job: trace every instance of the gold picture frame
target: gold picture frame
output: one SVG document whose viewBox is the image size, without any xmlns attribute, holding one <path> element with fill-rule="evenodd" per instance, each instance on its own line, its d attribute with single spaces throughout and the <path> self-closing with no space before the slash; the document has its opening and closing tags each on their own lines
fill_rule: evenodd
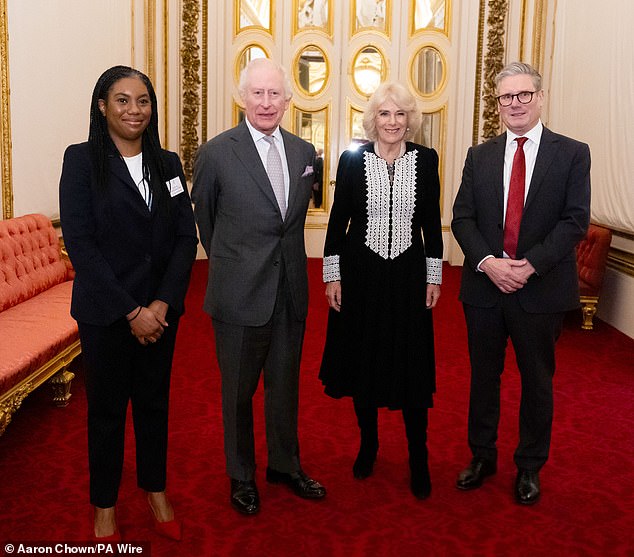
<svg viewBox="0 0 634 557">
<path fill-rule="evenodd" d="M 317 198 L 314 193 L 309 208 L 309 213 L 315 214 L 326 213 L 329 205 L 328 193 L 329 189 L 329 159 L 328 155 L 330 147 L 330 103 L 318 108 L 306 109 L 291 102 L 291 131 L 295 134 L 314 145 L 318 155 L 321 148 L 323 159 L 323 167 L 320 202 L 318 207 L 315 206 Z"/>
<path fill-rule="evenodd" d="M 258 43 L 254 42 L 248 44 L 240 50 L 239 54 L 236 57 L 234 67 L 234 82 L 237 88 L 239 83 L 240 75 L 243 68 L 252 60 L 260 56 L 249 56 L 248 54 L 253 50 L 258 49 L 263 53 L 265 57 L 270 59 L 271 57 L 270 53 L 266 47 Z"/>
<path fill-rule="evenodd" d="M 326 88 L 328 84 L 330 76 L 330 64 L 326 53 L 321 47 L 315 44 L 309 44 L 302 47 L 296 54 L 293 61 L 292 70 L 295 86 L 298 91 L 305 96 L 310 97 L 315 97 L 321 94 Z"/>
<path fill-rule="evenodd" d="M 442 0 L 443 16 L 442 14 L 443 23 L 442 27 L 436 25 L 432 22 L 439 18 L 437 11 L 441 2 L 437 0 L 411 0 L 410 4 L 409 17 L 410 28 L 409 32 L 410 38 L 425 32 L 438 32 L 443 34 L 448 37 L 449 36 L 451 9 L 451 0 Z M 429 21 L 425 24 L 424 20 L 417 23 L 421 18 L 429 18 Z"/>
<path fill-rule="evenodd" d="M 236 0 L 234 3 L 234 21 L 235 37 L 244 31 L 253 30 L 259 30 L 273 36 L 275 13 L 275 0 Z"/>
<path fill-rule="evenodd" d="M 351 36 L 364 31 L 369 31 L 382 33 L 389 38 L 391 33 L 391 0 L 352 0 L 350 17 L 351 27 Z"/>
<path fill-rule="evenodd" d="M 333 34 L 332 0 L 293 0 L 292 34 L 293 38 L 298 34 L 304 32 L 313 32 L 322 33 L 332 40 Z"/>
</svg>

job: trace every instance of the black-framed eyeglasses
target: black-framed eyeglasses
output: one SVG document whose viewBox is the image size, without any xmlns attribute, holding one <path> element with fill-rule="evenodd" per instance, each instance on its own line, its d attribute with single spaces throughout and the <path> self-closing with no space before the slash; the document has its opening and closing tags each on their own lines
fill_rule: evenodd
<svg viewBox="0 0 634 557">
<path fill-rule="evenodd" d="M 505 107 L 509 106 L 513 103 L 513 99 L 516 98 L 522 104 L 527 104 L 532 101 L 533 95 L 538 91 L 523 91 L 516 94 L 506 94 L 498 96 L 496 98 L 501 107 Z"/>
</svg>

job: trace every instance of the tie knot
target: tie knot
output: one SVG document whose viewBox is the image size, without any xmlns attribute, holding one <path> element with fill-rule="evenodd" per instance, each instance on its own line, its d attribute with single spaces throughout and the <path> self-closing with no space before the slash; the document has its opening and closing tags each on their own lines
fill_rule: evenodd
<svg viewBox="0 0 634 557">
<path fill-rule="evenodd" d="M 266 136 L 266 134 L 263 138 L 265 141 L 272 145 L 272 143 L 273 145 L 275 140 L 274 136 Z"/>
<path fill-rule="evenodd" d="M 523 148 L 524 143 L 526 142 L 528 138 L 526 137 L 518 137 L 514 140 L 517 141 L 518 145 L 519 148 Z"/>
</svg>

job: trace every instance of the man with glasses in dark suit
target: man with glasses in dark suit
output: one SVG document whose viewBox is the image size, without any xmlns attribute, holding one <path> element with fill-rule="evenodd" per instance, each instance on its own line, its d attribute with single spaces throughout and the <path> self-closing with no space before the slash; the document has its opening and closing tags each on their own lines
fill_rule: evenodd
<svg viewBox="0 0 634 557">
<path fill-rule="evenodd" d="M 521 378 L 522 389 L 519 420 L 519 441 L 514 456 L 517 472 L 514 490 L 516 500 L 522 504 L 534 504 L 540 497 L 539 471 L 548 459 L 553 413 L 552 381 L 555 370 L 555 343 L 561 331 L 565 312 L 579 306 L 575 247 L 587 231 L 590 212 L 590 153 L 587 145 L 550 131 L 540 122 L 544 93 L 540 74 L 529 65 L 515 62 L 508 65 L 496 76 L 497 97 L 501 118 L 508 131 L 497 137 L 469 149 L 459 190 L 453 208 L 452 230 L 465 255 L 460 294 L 466 319 L 471 366 L 471 387 L 467 438 L 473 456 L 471 464 L 458 475 L 457 487 L 462 490 L 476 489 L 497 470 L 497 431 L 500 413 L 500 383 L 508 337 L 512 341 Z"/>
</svg>

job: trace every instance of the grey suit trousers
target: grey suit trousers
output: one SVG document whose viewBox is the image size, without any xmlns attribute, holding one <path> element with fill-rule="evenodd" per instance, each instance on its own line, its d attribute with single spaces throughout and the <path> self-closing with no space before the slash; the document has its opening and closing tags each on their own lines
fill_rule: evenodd
<svg viewBox="0 0 634 557">
<path fill-rule="evenodd" d="M 282 271 L 273 315 L 266 325 L 256 327 L 235 325 L 213 319 L 216 343 L 216 349 L 222 380 L 222 397 L 225 452 L 227 473 L 231 478 L 244 481 L 253 479 L 256 470 L 253 425 L 252 398 L 257 389 L 261 372 L 264 376 L 264 397 L 266 432 L 268 451 L 268 466 L 280 472 L 292 473 L 300 470 L 297 424 L 300 361 L 306 320 L 298 320 L 294 311 L 284 272 Z"/>
</svg>

